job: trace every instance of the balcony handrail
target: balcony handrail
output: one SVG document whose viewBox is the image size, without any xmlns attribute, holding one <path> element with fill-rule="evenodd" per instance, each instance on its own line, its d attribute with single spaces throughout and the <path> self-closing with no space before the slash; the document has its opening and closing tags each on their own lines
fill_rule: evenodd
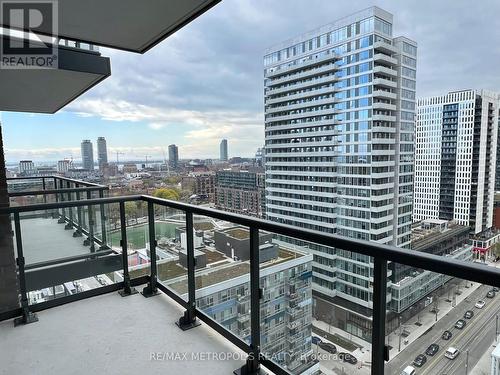
<svg viewBox="0 0 500 375">
<path fill-rule="evenodd" d="M 108 188 L 108 186 L 90 182 L 69 178 L 64 176 L 56 175 L 48 175 L 46 176 L 26 176 L 10 177 L 6 178 L 7 181 L 26 180 L 42 180 L 42 181 L 46 179 L 58 179 L 64 181 L 81 185 L 86 186 L 98 186 L 104 188 Z"/>
<path fill-rule="evenodd" d="M 108 190 L 109 188 L 106 186 L 85 186 L 87 187 L 73 188 L 54 189 L 36 190 L 29 190 L 13 192 L 8 193 L 9 197 L 31 196 L 32 195 L 47 195 L 67 193 L 83 192 Z"/>
<path fill-rule="evenodd" d="M 115 253 L 115 251 L 111 249 L 106 250 L 102 250 L 95 252 L 91 253 L 87 253 L 79 255 L 71 256 L 44 261 L 40 262 L 32 263 L 25 265 L 25 270 L 29 270 L 33 269 L 42 268 L 54 265 L 57 265 L 65 263 L 72 262 L 84 259 L 86 259 L 108 255 Z"/>
<path fill-rule="evenodd" d="M 132 201 L 146 201 L 148 208 L 149 236 L 151 257 L 149 283 L 143 294 L 155 295 L 158 288 L 187 309 L 179 323 L 193 326 L 197 317 L 249 354 L 246 366 L 256 366 L 260 363 L 279 374 L 291 374 L 265 357 L 260 351 L 260 323 L 259 255 L 258 246 L 259 230 L 262 230 L 329 247 L 333 247 L 373 257 L 373 319 L 372 336 L 372 374 L 384 374 L 384 360 L 388 360 L 388 351 L 385 345 L 386 298 L 387 289 L 387 262 L 395 262 L 446 275 L 494 286 L 500 287 L 500 270 L 494 268 L 450 258 L 368 241 L 352 239 L 333 234 L 327 234 L 314 230 L 299 228 L 288 225 L 200 206 L 143 195 L 126 196 L 88 199 L 80 201 L 66 201 L 0 208 L 0 216 L 13 214 L 16 231 L 16 240 L 21 251 L 19 265 L 19 277 L 24 283 L 24 296 L 26 292 L 24 272 L 26 268 L 22 254 L 22 239 L 20 223 L 20 213 L 65 208 L 119 203 L 122 228 L 122 251 L 124 274 L 127 268 L 126 251 L 126 229 L 124 203 Z M 195 214 L 222 220 L 248 227 L 250 232 L 250 278 L 252 322 L 251 341 L 250 345 L 213 320 L 200 309 L 196 307 L 194 250 L 193 241 L 193 218 Z M 172 290 L 157 280 L 156 257 L 155 216 L 154 205 L 167 207 L 185 212 L 186 221 L 188 264 L 188 302 L 184 300 Z M 128 275 L 114 288 L 136 285 L 138 281 L 129 279 Z M 30 313 L 25 297 L 21 308 L 24 314 Z M 103 292 L 111 290 L 110 286 L 102 288 Z"/>
<path fill-rule="evenodd" d="M 486 267 L 457 260 L 444 258 L 437 255 L 406 249 L 402 249 L 394 246 L 363 240 L 352 239 L 334 234 L 325 234 L 318 231 L 297 227 L 257 218 L 200 206 L 144 195 L 128 195 L 115 197 L 97 198 L 75 201 L 69 201 L 34 204 L 4 208 L 0 208 L 0 215 L 74 207 L 79 207 L 133 201 L 144 201 L 196 214 L 230 222 L 248 227 L 253 227 L 273 233 L 283 235 L 329 247 L 335 247 L 376 258 L 412 266 L 456 277 L 500 287 L 500 269 Z"/>
</svg>

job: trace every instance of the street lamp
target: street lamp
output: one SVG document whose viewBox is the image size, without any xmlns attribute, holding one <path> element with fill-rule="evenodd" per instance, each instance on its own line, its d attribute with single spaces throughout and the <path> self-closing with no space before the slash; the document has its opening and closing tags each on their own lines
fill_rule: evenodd
<svg viewBox="0 0 500 375">
<path fill-rule="evenodd" d="M 497 313 L 496 318 L 496 324 L 495 337 L 495 341 L 498 342 L 498 319 L 499 317 Z"/>
<path fill-rule="evenodd" d="M 468 362 L 469 354 L 469 350 L 466 350 L 466 356 L 465 371 L 465 375 L 469 374 L 468 373 Z"/>
<path fill-rule="evenodd" d="M 398 352 L 402 351 L 401 350 L 401 345 L 402 331 L 401 320 L 402 318 L 400 314 L 399 319 L 399 341 Z"/>
</svg>

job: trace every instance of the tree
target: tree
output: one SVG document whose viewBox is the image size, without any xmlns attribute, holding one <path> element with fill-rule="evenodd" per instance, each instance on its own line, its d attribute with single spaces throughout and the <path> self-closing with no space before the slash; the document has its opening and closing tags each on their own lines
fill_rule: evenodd
<svg viewBox="0 0 500 375">
<path fill-rule="evenodd" d="M 180 183 L 181 181 L 181 177 L 177 176 L 172 176 L 165 179 L 164 180 L 165 183 L 169 185 L 175 185 Z"/>
<path fill-rule="evenodd" d="M 180 194 L 178 190 L 177 189 L 169 188 L 159 188 L 161 189 L 157 189 L 153 192 L 153 196 L 159 198 L 165 199 L 178 201 L 180 198 Z"/>
<path fill-rule="evenodd" d="M 125 202 L 125 213 L 127 224 L 128 226 L 128 222 L 131 217 L 135 217 L 137 223 L 137 210 L 138 212 L 137 206 L 135 202 Z"/>
</svg>

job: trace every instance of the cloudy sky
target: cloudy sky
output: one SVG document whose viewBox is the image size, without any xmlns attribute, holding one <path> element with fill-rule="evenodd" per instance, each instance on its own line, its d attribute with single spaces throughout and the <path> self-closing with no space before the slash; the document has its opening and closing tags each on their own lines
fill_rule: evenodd
<svg viewBox="0 0 500 375">
<path fill-rule="evenodd" d="M 102 54 L 111 58 L 112 76 L 55 115 L 38 115 L 1 113 L 7 162 L 13 162 L 22 159 L 55 160 L 67 157 L 80 158 L 80 142 L 84 137 L 95 141 L 98 136 L 106 136 L 111 160 L 115 151 L 124 152 L 123 158 L 144 159 L 145 155 L 161 159 L 163 150 L 171 143 L 179 144 L 180 158 L 203 158 L 218 157 L 218 145 L 221 138 L 228 138 L 230 156 L 252 156 L 263 143 L 264 136 L 263 113 L 263 53 L 267 47 L 372 5 L 377 5 L 394 14 L 393 36 L 403 35 L 418 41 L 417 95 L 422 96 L 442 94 L 446 91 L 467 88 L 500 90 L 500 29 L 498 25 L 499 0 L 483 0 L 472 2 L 468 0 L 393 0 L 369 2 L 357 0 L 224 0 L 214 8 L 145 54 L 140 55 L 101 48 Z"/>
</svg>

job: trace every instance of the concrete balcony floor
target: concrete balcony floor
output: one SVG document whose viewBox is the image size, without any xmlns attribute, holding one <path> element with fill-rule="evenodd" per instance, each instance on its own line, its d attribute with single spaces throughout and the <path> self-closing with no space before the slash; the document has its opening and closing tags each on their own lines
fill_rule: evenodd
<svg viewBox="0 0 500 375">
<path fill-rule="evenodd" d="M 12 320 L 0 322 L 0 374 L 32 375 L 77 374 L 179 374 L 229 374 L 244 364 L 245 354 L 205 324 L 187 331 L 182 331 L 174 323 L 182 314 L 182 308 L 164 294 L 146 299 L 140 293 L 123 298 L 117 293 L 110 293 L 38 312 L 39 321 L 28 325 L 15 327 Z M 190 353 L 214 353 L 232 353 L 233 359 L 224 360 L 193 358 Z M 176 359 L 169 358 L 164 354 L 179 353 Z M 183 353 L 187 353 L 188 358 L 182 360 Z M 151 359 L 154 354 L 158 360 Z"/>
</svg>

